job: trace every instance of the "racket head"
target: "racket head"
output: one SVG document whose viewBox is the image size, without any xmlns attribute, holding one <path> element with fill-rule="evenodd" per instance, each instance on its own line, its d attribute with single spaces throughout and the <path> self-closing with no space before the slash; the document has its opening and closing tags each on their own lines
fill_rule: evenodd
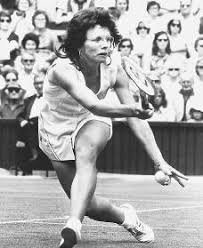
<svg viewBox="0 0 203 248">
<path fill-rule="evenodd" d="M 152 85 L 151 81 L 145 74 L 139 66 L 130 58 L 125 56 L 125 57 L 122 58 L 122 65 L 125 71 L 128 76 L 132 81 L 139 89 L 145 93 L 150 96 L 152 96 L 155 94 L 153 85 Z"/>
</svg>

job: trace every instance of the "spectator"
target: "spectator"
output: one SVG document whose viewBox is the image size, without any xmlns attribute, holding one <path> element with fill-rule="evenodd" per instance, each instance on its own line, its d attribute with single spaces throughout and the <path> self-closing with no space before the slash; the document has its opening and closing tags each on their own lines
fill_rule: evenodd
<svg viewBox="0 0 203 248">
<path fill-rule="evenodd" d="M 174 94 L 178 92 L 181 89 L 180 80 L 181 73 L 183 72 L 184 64 L 180 58 L 176 55 L 171 55 L 165 65 L 166 72 L 161 78 L 161 86 L 165 92 L 166 93 L 166 97 L 169 102 L 171 102 L 172 99 Z"/>
<path fill-rule="evenodd" d="M 139 61 L 139 65 L 143 68 L 144 67 L 143 62 L 143 60 L 144 54 L 150 56 L 152 49 L 152 37 L 149 35 L 150 29 L 144 21 L 139 21 L 137 26 L 136 29 L 136 35 L 135 33 L 133 37 L 132 35 L 132 39 L 134 46 L 133 54 L 137 57 Z"/>
<path fill-rule="evenodd" d="M 22 161 L 25 160 L 21 158 L 21 168 L 23 172 L 23 175 L 28 175 L 32 174 L 32 171 L 34 167 L 34 165 L 39 157 L 39 154 L 43 154 L 40 151 L 38 143 L 38 117 L 40 109 L 42 98 L 43 89 L 43 85 L 45 74 L 44 72 L 40 72 L 34 76 L 34 86 L 36 90 L 36 94 L 33 95 L 25 99 L 24 107 L 25 105 L 24 111 L 20 114 L 18 118 L 20 125 L 21 128 L 19 137 L 19 141 L 24 142 L 28 147 L 30 152 L 30 156 L 28 160 Z"/>
<path fill-rule="evenodd" d="M 192 57 L 188 60 L 186 65 L 187 69 L 188 69 L 192 68 L 194 71 L 195 73 L 195 67 L 198 59 L 202 58 L 203 56 L 203 36 L 198 36 L 195 41 L 194 46 L 195 52 L 194 52 Z"/>
<path fill-rule="evenodd" d="M 196 75 L 195 80 L 194 87 L 203 97 L 203 57 L 199 59 L 198 59 L 196 63 L 195 70 L 195 77 Z"/>
<path fill-rule="evenodd" d="M 49 19 L 47 14 L 46 13 L 46 12 L 39 10 L 37 10 L 34 14 L 32 18 L 34 28 L 33 33 L 37 35 L 39 37 L 39 41 L 38 52 L 42 58 L 43 57 L 45 61 L 52 61 L 55 57 L 54 49 L 57 42 L 57 37 L 48 27 Z"/>
<path fill-rule="evenodd" d="M 152 36 L 156 33 L 162 31 L 166 31 L 166 27 L 164 18 L 161 17 L 160 12 L 160 5 L 158 1 L 148 1 L 147 6 L 147 12 L 145 16 L 145 22 L 147 22 L 150 28 L 150 32 L 152 35 Z"/>
<path fill-rule="evenodd" d="M 118 51 L 119 51 L 121 55 L 122 56 L 120 57 L 125 56 L 129 57 L 132 53 L 133 49 L 133 44 L 131 39 L 129 38 L 123 38 L 118 45 Z"/>
<path fill-rule="evenodd" d="M 6 84 L 10 83 L 11 82 L 17 82 L 18 80 L 18 71 L 12 67 L 9 67 L 8 69 L 3 72 L 3 75 L 5 79 Z"/>
<path fill-rule="evenodd" d="M 189 117 L 188 122 L 193 122 L 200 123 L 198 122 L 202 123 L 203 121 L 203 109 L 202 102 L 197 102 L 197 103 L 193 105 L 194 106 L 190 109 L 189 113 Z"/>
<path fill-rule="evenodd" d="M 14 82 L 18 82 L 18 71 L 14 68 L 10 66 L 5 66 L 2 71 L 2 75 L 4 79 L 4 86 L 0 92 L 0 104 L 4 104 L 4 103 L 7 99 L 7 94 L 8 92 L 3 89 L 5 87 L 10 83 Z"/>
<path fill-rule="evenodd" d="M 22 53 L 25 51 L 35 54 L 36 61 L 35 62 L 34 66 L 34 70 L 40 70 L 41 67 L 48 64 L 49 66 L 49 62 L 46 61 L 42 55 L 41 57 L 39 52 L 38 54 L 39 40 L 39 36 L 33 33 L 27 33 L 24 37 L 22 41 L 21 52 Z M 15 62 L 15 68 L 20 71 L 23 67 L 22 63 L 21 62 L 21 54 L 19 54 L 16 59 Z"/>
<path fill-rule="evenodd" d="M 152 44 L 152 55 L 149 57 L 146 56 L 148 55 L 144 55 L 143 61 L 144 63 L 144 68 L 146 71 L 147 72 L 151 71 L 155 71 L 159 77 L 165 73 L 165 64 L 171 53 L 170 42 L 169 38 L 167 33 L 163 31 L 160 32 L 156 33 Z"/>
<path fill-rule="evenodd" d="M 21 62 L 23 66 L 19 72 L 19 83 L 24 90 L 25 88 L 26 92 L 25 97 L 28 97 L 36 93 L 33 83 L 34 79 L 34 74 L 35 76 L 36 72 L 34 68 L 35 62 L 35 54 L 25 51 L 24 51 L 21 56 Z"/>
<path fill-rule="evenodd" d="M 76 13 L 80 10 L 85 9 L 90 7 L 94 7 L 94 0 L 67 0 L 65 1 L 58 1 L 57 5 L 56 6 L 56 23 L 58 24 L 64 22 L 68 22 L 73 16 Z"/>
<path fill-rule="evenodd" d="M 1 91 L 4 91 L 7 97 L 6 98 L 3 104 L 1 104 L 0 109 L 0 118 L 9 119 L 16 119 L 20 114 L 23 110 L 24 106 L 24 102 L 23 100 L 25 92 L 17 82 L 11 82 L 6 85 L 6 87 Z"/>
<path fill-rule="evenodd" d="M 194 81 L 193 74 L 190 72 L 185 72 L 181 74 L 181 78 L 180 81 L 181 87 L 180 91 L 176 94 L 174 92 L 173 104 L 175 112 L 176 117 L 176 121 L 188 121 L 189 117 L 190 119 L 189 112 L 190 110 L 193 106 L 195 102 L 202 99 L 202 96 L 200 96 L 199 92 L 194 91 L 193 85 L 194 87 Z"/>
<path fill-rule="evenodd" d="M 192 53 L 191 48 L 189 48 L 181 32 L 182 28 L 181 22 L 180 19 L 172 19 L 168 22 L 167 29 L 169 36 L 170 41 L 171 51 L 173 54 L 177 54 L 181 56 L 185 59 L 189 58 Z"/>
<path fill-rule="evenodd" d="M 193 14 L 192 7 L 192 0 L 181 0 L 180 3 L 180 14 L 182 26 L 182 33 L 184 37 L 186 42 L 190 47 L 194 47 L 194 42 L 196 38 L 198 35 L 198 30 L 199 24 L 198 26 L 199 20 L 199 16 L 197 15 L 194 16 Z M 191 31 L 192 29 L 192 33 Z"/>
<path fill-rule="evenodd" d="M 9 12 L 7 11 L 1 11 L 0 14 L 0 63 L 4 65 L 7 64 L 12 64 L 14 59 L 15 59 L 17 50 L 19 49 L 19 45 L 18 43 L 19 39 L 17 35 L 13 32 L 11 30 L 11 16 Z"/>
<path fill-rule="evenodd" d="M 155 89 L 155 94 L 154 96 L 150 96 L 149 99 L 150 102 L 154 108 L 154 113 L 152 117 L 147 120 L 149 121 L 157 121 L 168 122 L 175 121 L 175 112 L 172 107 L 168 102 L 166 98 L 166 95 L 163 89 L 161 87 Z"/>
<path fill-rule="evenodd" d="M 49 17 L 50 23 L 55 24 L 56 18 L 56 12 L 57 2 L 58 4 L 59 0 L 52 0 L 48 2 L 46 1 L 48 0 L 36 0 L 37 3 L 36 4 L 37 8 L 36 9 L 45 11 Z"/>
<path fill-rule="evenodd" d="M 16 3 L 16 10 L 13 12 L 12 17 L 12 27 L 15 32 L 18 36 L 19 38 L 20 43 L 26 33 L 33 31 L 32 20 L 33 11 L 32 4 L 31 0 L 17 0 Z"/>
<path fill-rule="evenodd" d="M 118 19 L 116 21 L 117 26 L 119 31 L 123 38 L 131 38 L 134 28 L 135 18 L 136 17 L 132 16 L 129 10 L 129 0 L 116 0 L 115 3 L 115 5 L 120 14 Z"/>
</svg>

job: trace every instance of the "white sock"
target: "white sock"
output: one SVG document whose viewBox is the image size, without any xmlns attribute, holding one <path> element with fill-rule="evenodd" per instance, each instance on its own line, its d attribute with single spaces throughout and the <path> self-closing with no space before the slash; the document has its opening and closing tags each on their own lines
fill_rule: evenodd
<svg viewBox="0 0 203 248">
<path fill-rule="evenodd" d="M 75 217 L 70 217 L 67 222 L 65 226 L 70 228 L 71 229 L 75 231 L 77 239 L 77 241 L 81 240 L 81 232 L 82 224 L 80 220 Z"/>
</svg>

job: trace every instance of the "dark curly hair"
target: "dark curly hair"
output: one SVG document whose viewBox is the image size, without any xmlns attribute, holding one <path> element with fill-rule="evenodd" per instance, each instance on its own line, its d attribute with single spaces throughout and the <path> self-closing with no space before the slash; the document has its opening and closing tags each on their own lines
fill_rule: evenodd
<svg viewBox="0 0 203 248">
<path fill-rule="evenodd" d="M 100 25 L 109 29 L 111 36 L 113 36 L 115 45 L 119 43 L 121 39 L 121 35 L 119 33 L 115 23 L 108 11 L 103 8 L 97 7 L 99 8 L 91 8 L 85 9 L 80 11 L 75 14 L 68 24 L 66 37 L 63 42 L 61 46 L 55 49 L 56 55 L 61 58 L 69 58 L 76 66 L 80 68 L 79 59 L 79 50 L 83 45 L 86 40 L 86 34 L 89 29 L 95 27 L 96 25 Z"/>
<path fill-rule="evenodd" d="M 39 46 L 39 41 L 40 43 L 38 35 L 35 34 L 31 32 L 30 33 L 26 33 L 24 37 L 23 38 L 21 43 L 23 48 L 25 49 L 26 45 L 26 42 L 29 40 L 31 40 L 35 42 L 36 46 L 37 49 Z"/>
</svg>

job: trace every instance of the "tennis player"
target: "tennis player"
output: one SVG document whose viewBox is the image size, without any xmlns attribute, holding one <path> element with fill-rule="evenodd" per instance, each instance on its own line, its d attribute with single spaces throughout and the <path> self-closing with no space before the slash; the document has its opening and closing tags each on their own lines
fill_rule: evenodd
<svg viewBox="0 0 203 248">
<path fill-rule="evenodd" d="M 81 227 L 85 215 L 96 220 L 116 223 L 123 226 L 127 230 L 140 242 L 153 242 L 154 234 L 151 228 L 139 220 L 135 210 L 131 205 L 125 204 L 121 206 L 116 206 L 106 199 L 94 195 L 97 179 L 96 161 L 99 154 L 103 149 L 112 135 L 112 128 L 111 117 L 127 117 L 128 123 L 132 131 L 144 146 L 155 166 L 168 175 L 172 176 L 182 185 L 181 178 L 187 178 L 168 164 L 164 159 L 157 145 L 152 132 L 146 120 L 153 115 L 153 108 L 144 110 L 137 107 L 128 87 L 129 79 L 122 66 L 111 54 L 114 47 L 121 39 L 114 22 L 107 11 L 101 8 L 93 8 L 78 12 L 71 20 L 67 29 L 67 36 L 62 45 L 57 51 L 58 57 L 49 69 L 44 83 L 43 104 L 39 120 L 39 139 L 40 147 L 51 160 L 60 182 L 71 202 L 70 209 L 70 217 L 61 232 L 62 237 L 59 248 L 72 248 L 81 238 Z M 109 88 L 114 88 L 119 98 L 120 103 L 113 105 L 104 100 Z"/>
</svg>

